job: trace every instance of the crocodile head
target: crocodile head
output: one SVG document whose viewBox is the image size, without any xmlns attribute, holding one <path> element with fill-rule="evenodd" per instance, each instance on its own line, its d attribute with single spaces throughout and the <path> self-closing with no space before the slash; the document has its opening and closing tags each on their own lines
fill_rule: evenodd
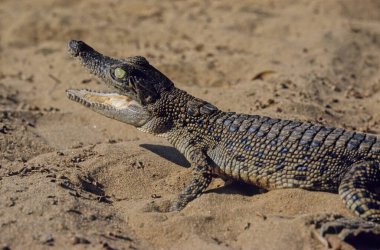
<svg viewBox="0 0 380 250">
<path fill-rule="evenodd" d="M 151 119 L 153 115 L 148 107 L 156 102 L 164 91 L 168 91 L 173 87 L 173 83 L 164 75 L 152 66 L 149 63 L 144 57 L 136 56 L 123 59 L 115 59 L 101 54 L 83 42 L 73 40 L 68 43 L 69 53 L 80 60 L 83 65 L 93 74 L 101 78 L 113 91 L 109 93 L 103 93 L 90 90 L 78 90 L 70 89 L 66 91 L 69 99 L 80 103 L 105 116 L 139 127 L 143 126 Z"/>
</svg>

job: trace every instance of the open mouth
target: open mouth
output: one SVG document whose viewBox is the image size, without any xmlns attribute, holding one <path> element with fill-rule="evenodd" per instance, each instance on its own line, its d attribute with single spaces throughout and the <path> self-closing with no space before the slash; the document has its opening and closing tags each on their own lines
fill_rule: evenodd
<svg viewBox="0 0 380 250">
<path fill-rule="evenodd" d="M 96 112 L 113 119 L 119 120 L 119 121 L 139 127 L 143 125 L 150 119 L 151 115 L 147 110 L 136 101 L 129 97 L 115 93 L 104 93 L 93 91 L 94 90 L 82 89 L 78 90 L 74 89 L 67 89 L 66 93 L 69 99 L 79 103 L 91 109 Z"/>
<path fill-rule="evenodd" d="M 120 111 L 128 108 L 132 105 L 137 105 L 137 102 L 125 95 L 120 94 L 118 90 L 115 89 L 116 86 L 111 85 L 109 86 L 116 90 L 116 93 L 104 93 L 86 89 L 78 90 L 70 89 L 66 91 L 68 98 L 81 104 L 87 107 L 108 110 L 116 110 Z M 111 65 L 120 61 L 106 56 L 105 56 L 95 50 L 82 41 L 71 40 L 68 44 L 68 51 L 73 57 L 78 58 L 81 62 L 91 73 L 101 77 L 102 79 L 107 78 L 107 73 Z"/>
<path fill-rule="evenodd" d="M 83 42 L 73 40 L 69 42 L 68 46 L 69 53 L 74 57 L 78 58 L 85 67 L 93 74 L 99 77 L 110 87 L 116 91 L 113 93 L 107 93 L 86 89 L 69 89 L 65 91 L 69 99 L 79 103 L 93 110 L 110 118 L 118 120 L 138 127 L 143 125 L 150 118 L 150 114 L 142 105 L 129 95 L 131 92 L 126 89 L 121 92 L 115 82 L 111 78 L 109 71 L 114 64 L 122 62 L 120 60 L 108 57 L 101 54 Z"/>
<path fill-rule="evenodd" d="M 93 107 L 105 109 L 109 110 L 113 109 L 114 110 L 121 110 L 130 108 L 131 105 L 140 105 L 136 101 L 129 97 L 115 93 L 105 93 L 94 91 L 95 90 L 83 89 L 78 90 L 72 89 L 66 90 L 66 92 L 69 99 L 77 102 L 87 107 Z"/>
<path fill-rule="evenodd" d="M 98 92 L 93 90 L 85 89 L 78 90 L 70 89 L 66 91 L 68 98 L 85 106 L 94 109 L 110 110 L 121 111 L 127 109 L 134 105 L 139 105 L 136 101 L 129 96 L 120 93 L 116 81 L 112 84 L 106 84 L 110 87 L 115 90 L 115 93 L 106 93 Z M 105 56 L 95 50 L 82 41 L 71 40 L 68 44 L 68 50 L 70 55 L 80 60 L 81 62 L 91 73 L 100 77 L 107 83 L 107 79 L 110 78 L 106 72 L 108 72 L 113 64 L 121 62 L 119 60 Z"/>
</svg>

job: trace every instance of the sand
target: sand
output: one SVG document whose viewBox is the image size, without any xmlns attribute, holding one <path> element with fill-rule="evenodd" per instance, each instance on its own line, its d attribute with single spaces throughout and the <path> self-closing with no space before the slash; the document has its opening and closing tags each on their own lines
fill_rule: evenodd
<svg viewBox="0 0 380 250">
<path fill-rule="evenodd" d="M 163 139 L 139 132 L 135 128 L 101 116 L 67 99 L 65 93 L 67 88 L 88 88 L 100 90 L 106 88 L 100 81 L 87 73 L 67 52 L 67 42 L 71 39 L 83 40 L 101 52 L 116 57 L 142 55 L 175 82 L 177 86 L 226 110 L 320 123 L 378 134 L 380 130 L 380 2 L 376 0 L 311 1 L 307 0 L 257 1 L 104 1 L 42 0 L 26 1 L 0 0 L 0 246 L 4 249 L 293 249 L 325 249 L 313 231 L 312 221 L 331 215 L 354 217 L 345 207 L 337 194 L 292 189 L 263 192 L 250 186 L 235 184 L 225 186 L 222 180 L 216 179 L 206 193 L 179 212 L 167 213 L 160 212 L 191 179 L 189 163 Z M 335 239 L 332 244 L 337 248 L 352 249 L 348 244 Z"/>
</svg>

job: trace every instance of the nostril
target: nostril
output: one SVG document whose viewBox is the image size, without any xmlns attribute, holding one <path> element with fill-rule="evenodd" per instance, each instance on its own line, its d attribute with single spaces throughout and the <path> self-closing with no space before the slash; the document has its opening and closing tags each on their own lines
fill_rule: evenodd
<svg viewBox="0 0 380 250">
<path fill-rule="evenodd" d="M 68 44 L 68 50 L 71 55 L 75 57 L 80 56 L 78 55 L 82 52 L 93 52 L 93 49 L 85 43 L 81 41 L 74 40 L 70 40 Z"/>
<path fill-rule="evenodd" d="M 79 42 L 75 40 L 71 40 L 70 42 L 69 40 L 68 46 L 68 50 L 71 55 L 75 57 L 79 55 L 79 49 L 80 51 L 79 46 L 80 48 L 79 43 Z"/>
</svg>

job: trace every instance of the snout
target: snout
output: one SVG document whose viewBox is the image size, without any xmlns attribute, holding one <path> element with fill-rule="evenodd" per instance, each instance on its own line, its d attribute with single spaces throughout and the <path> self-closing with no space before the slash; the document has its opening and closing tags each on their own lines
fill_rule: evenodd
<svg viewBox="0 0 380 250">
<path fill-rule="evenodd" d="M 85 43 L 81 41 L 71 40 L 68 44 L 68 50 L 71 55 L 75 57 L 76 57 L 82 52 L 95 52 L 94 49 L 89 46 Z"/>
<path fill-rule="evenodd" d="M 94 49 L 82 41 L 74 40 L 68 41 L 68 50 L 69 54 L 78 59 L 91 73 L 100 77 L 107 83 L 113 82 L 109 75 L 109 71 L 112 65 L 119 64 L 121 63 L 121 61 L 107 56 L 105 56 L 98 52 Z"/>
</svg>

